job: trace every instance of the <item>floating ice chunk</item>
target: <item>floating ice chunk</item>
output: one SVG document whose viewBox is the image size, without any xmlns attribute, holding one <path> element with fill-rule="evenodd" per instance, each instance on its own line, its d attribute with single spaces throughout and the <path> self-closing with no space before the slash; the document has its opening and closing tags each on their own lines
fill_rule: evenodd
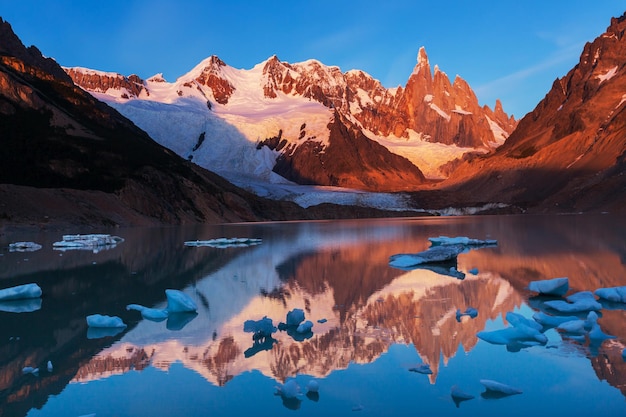
<svg viewBox="0 0 626 417">
<path fill-rule="evenodd" d="M 468 273 L 472 274 L 473 275 L 478 275 L 479 271 L 478 268 L 473 268 L 469 270 L 468 269 Z"/>
<path fill-rule="evenodd" d="M 0 290 L 0 301 L 6 301 L 27 299 L 36 298 L 40 297 L 42 294 L 42 290 L 37 284 L 31 283 L 12 287 Z"/>
<path fill-rule="evenodd" d="M 313 326 L 313 323 L 309 320 L 307 320 L 299 325 L 296 330 L 296 332 L 301 333 L 306 333 L 310 332 Z"/>
<path fill-rule="evenodd" d="M 253 339 L 257 340 L 271 337 L 271 334 L 277 331 L 277 329 L 273 324 L 272 319 L 265 316 L 261 319 L 256 321 L 254 320 L 246 320 L 244 323 L 244 332 L 253 332 Z"/>
<path fill-rule="evenodd" d="M 432 246 L 458 245 L 471 246 L 493 246 L 497 245 L 497 240 L 483 240 L 460 236 L 456 237 L 438 236 L 440 237 L 432 237 L 428 238 Z"/>
<path fill-rule="evenodd" d="M 615 336 L 604 333 L 599 325 L 600 324 L 594 323 L 591 328 L 591 329 L 588 334 L 591 341 L 596 341 L 594 342 L 602 341 L 606 339 L 613 339 L 617 337 Z"/>
<path fill-rule="evenodd" d="M 505 384 L 492 380 L 485 379 L 481 379 L 480 382 L 488 391 L 491 391 L 506 395 L 510 395 L 521 394 L 522 392 L 521 390 Z"/>
<path fill-rule="evenodd" d="M 167 309 L 159 309 L 149 308 L 141 305 L 135 304 L 130 304 L 126 306 L 126 310 L 135 310 L 141 312 L 142 317 L 149 320 L 156 321 L 161 321 L 169 317 L 169 313 Z"/>
<path fill-rule="evenodd" d="M 114 248 L 117 244 L 121 243 L 125 240 L 118 236 L 112 236 L 108 234 L 79 234 L 75 235 L 63 235 L 63 240 L 58 242 L 53 242 L 53 249 L 58 250 L 91 250 L 95 253 L 104 248 L 107 249 Z"/>
<path fill-rule="evenodd" d="M 600 288 L 593 293 L 602 299 L 610 301 L 617 302 L 626 303 L 626 286 L 622 286 L 618 287 L 614 287 Z"/>
<path fill-rule="evenodd" d="M 540 324 L 533 320 L 529 319 L 525 317 L 520 314 L 512 312 L 507 312 L 505 318 L 512 326 L 516 327 L 520 325 L 528 326 L 528 327 L 536 329 L 536 330 L 540 331 L 544 328 Z"/>
<path fill-rule="evenodd" d="M 53 370 L 53 366 L 51 361 L 48 361 L 47 364 L 47 368 L 48 372 L 52 372 Z"/>
<path fill-rule="evenodd" d="M 533 319 L 545 327 L 556 327 L 562 323 L 574 320 L 578 320 L 578 317 L 574 316 L 553 316 L 542 312 L 538 312 L 533 315 Z"/>
<path fill-rule="evenodd" d="M 186 294 L 181 291 L 172 289 L 165 290 L 167 301 L 167 309 L 169 313 L 186 312 L 197 312 L 197 306 L 195 302 Z"/>
<path fill-rule="evenodd" d="M 106 315 L 94 314 L 86 317 L 87 324 L 89 327 L 102 328 L 123 328 L 127 326 L 123 323 L 122 319 L 116 316 L 110 316 Z"/>
<path fill-rule="evenodd" d="M 18 242 L 10 243 L 8 247 L 10 252 L 33 252 L 41 249 L 42 247 L 43 246 L 34 242 L 20 241 L 22 242 Z"/>
<path fill-rule="evenodd" d="M 321 318 L 323 319 L 318 319 L 317 322 L 321 324 L 326 323 L 327 321 L 327 319 L 325 318 Z"/>
<path fill-rule="evenodd" d="M 38 376 L 39 372 L 39 368 L 36 368 L 28 366 L 22 369 L 22 373 L 25 374 L 32 374 L 36 376 Z"/>
<path fill-rule="evenodd" d="M 534 328 L 521 324 L 520 325 L 492 331 L 482 331 L 477 333 L 477 337 L 489 343 L 507 345 L 515 342 L 530 341 L 534 341 L 543 344 L 547 343 L 547 337 L 538 330 Z"/>
<path fill-rule="evenodd" d="M 284 383 L 285 384 L 280 384 L 276 387 L 277 391 L 282 397 L 287 398 L 294 398 L 301 394 L 300 387 L 298 383 L 297 383 L 295 379 L 291 379 Z"/>
<path fill-rule="evenodd" d="M 465 315 L 466 316 L 467 316 L 473 319 L 473 318 L 477 317 L 478 313 L 478 310 L 472 307 L 468 307 L 465 311 L 466 312 L 461 312 L 461 310 L 457 308 L 456 315 L 456 319 L 459 323 Z"/>
<path fill-rule="evenodd" d="M 319 384 L 317 380 L 316 380 L 313 379 L 308 382 L 306 387 L 308 392 L 313 392 L 317 393 L 319 390 Z"/>
<path fill-rule="evenodd" d="M 424 374 L 432 374 L 433 372 L 430 367 L 430 365 L 425 363 L 422 363 L 414 367 L 409 368 L 409 371 Z"/>
<path fill-rule="evenodd" d="M 295 308 L 287 313 L 286 318 L 286 322 L 287 326 L 297 326 L 305 320 L 305 315 L 303 310 L 298 308 Z"/>
<path fill-rule="evenodd" d="M 206 246 L 218 248 L 237 247 L 243 247 L 257 245 L 262 243 L 262 239 L 252 238 L 218 238 L 214 239 L 204 240 L 188 241 L 184 242 L 184 246 L 192 246 L 197 247 L 202 246 Z"/>
<path fill-rule="evenodd" d="M 551 300 L 544 303 L 546 306 L 563 313 L 578 313 L 588 311 L 598 311 L 602 309 L 602 305 L 596 301 L 594 295 L 588 291 L 583 291 L 571 295 L 567 298 L 567 302 L 563 300 Z"/>
<path fill-rule="evenodd" d="M 451 387 L 451 395 L 454 401 L 457 405 L 462 401 L 470 400 L 475 398 L 476 397 L 463 391 L 456 385 L 455 385 Z"/>
<path fill-rule="evenodd" d="M 465 247 L 461 245 L 446 245 L 442 246 L 434 246 L 425 251 L 420 252 L 413 254 L 396 254 L 391 256 L 389 262 L 390 266 L 402 269 L 430 263 L 439 263 L 454 260 L 458 257 L 459 254 L 465 251 Z"/>
<path fill-rule="evenodd" d="M 36 311 L 41 309 L 42 303 L 41 298 L 31 298 L 27 299 L 16 300 L 6 301 L 0 301 L 0 311 L 15 313 L 20 313 L 31 312 Z"/>
<path fill-rule="evenodd" d="M 559 324 L 556 328 L 570 334 L 577 335 L 582 335 L 586 334 L 588 330 L 585 327 L 585 320 L 576 319 L 576 320 L 569 321 Z"/>
<path fill-rule="evenodd" d="M 531 291 L 546 295 L 562 296 L 566 294 L 569 289 L 569 281 L 567 277 L 563 277 L 561 278 L 556 278 L 547 280 L 533 281 L 529 282 L 528 289 Z"/>
</svg>

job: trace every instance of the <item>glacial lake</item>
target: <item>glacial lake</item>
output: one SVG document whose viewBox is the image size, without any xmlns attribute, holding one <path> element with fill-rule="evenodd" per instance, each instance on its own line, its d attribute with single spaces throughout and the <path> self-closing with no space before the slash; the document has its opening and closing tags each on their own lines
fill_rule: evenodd
<svg viewBox="0 0 626 417">
<path fill-rule="evenodd" d="M 100 250 L 56 250 L 51 244 L 62 239 L 62 232 L 47 232 L 0 235 L 0 289 L 35 282 L 43 289 L 41 299 L 0 305 L 0 416 L 295 416 L 415 416 L 568 416 L 591 415 L 626 416 L 626 363 L 621 355 L 626 345 L 626 304 L 603 303 L 597 321 L 604 333 L 615 337 L 601 340 L 544 327 L 545 343 L 491 344 L 476 335 L 512 326 L 505 317 L 510 311 L 530 319 L 545 308 L 545 299 L 526 289 L 530 281 L 569 277 L 570 293 L 626 285 L 626 217 L 609 215 L 565 215 L 561 216 L 496 216 L 273 223 L 103 230 L 72 230 L 67 233 L 109 233 L 125 240 L 114 247 Z M 430 237 L 440 236 L 497 239 L 498 245 L 470 250 L 458 255 L 455 276 L 446 273 L 446 269 L 395 269 L 388 264 L 390 255 L 428 250 Z M 268 317 L 276 327 L 292 309 L 302 309 L 314 326 L 308 334 L 278 329 L 269 340 L 255 341 L 243 323 Z M 150 321 L 125 306 L 135 304 L 162 309 L 166 307 L 165 289 L 180 289 L 197 303 L 197 314 L 174 314 L 164 321 Z M 186 247 L 186 241 L 239 237 L 262 239 L 259 245 L 222 247 Z M 121 317 L 128 326 L 121 330 L 87 328 L 86 317 L 95 313 Z M 504 396 L 485 389 L 480 380 L 497 381 L 520 390 L 520 394 Z M 34 241 L 43 246 L 35 252 L 9 252 L 9 242 Z M 278 395 L 277 385 L 292 388 L 301 387 L 299 396 Z M 475 398 L 461 401 L 450 396 L 453 387 Z M 456 315 L 471 307 L 477 310 L 475 317 Z M 318 392 L 306 390 L 311 381 L 317 381 Z M 24 367 L 40 368 L 38 374 L 24 372 Z M 427 367 L 432 373 L 418 372 Z"/>
</svg>

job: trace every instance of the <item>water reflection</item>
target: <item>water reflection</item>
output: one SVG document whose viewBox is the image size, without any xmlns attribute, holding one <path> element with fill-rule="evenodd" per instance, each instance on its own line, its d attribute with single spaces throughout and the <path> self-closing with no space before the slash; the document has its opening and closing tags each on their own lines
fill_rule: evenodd
<svg viewBox="0 0 626 417">
<path fill-rule="evenodd" d="M 0 259 L 2 287 L 37 281 L 44 291 L 40 308 L 29 313 L 0 312 L 0 415 L 25 415 L 41 407 L 41 415 L 52 415 L 51 396 L 63 397 L 73 383 L 131 376 L 152 369 L 174 372 L 179 364 L 222 391 L 247 375 L 259 375 L 279 385 L 304 375 L 320 380 L 322 395 L 284 398 L 279 406 L 306 412 L 304 400 L 326 405 L 323 387 L 342 375 L 357 386 L 361 379 L 352 366 L 384 363 L 397 345 L 408 346 L 414 354 L 394 366 L 406 373 L 402 378 L 419 377 L 408 370 L 422 363 L 429 366 L 433 374 L 421 375 L 434 388 L 450 393 L 450 377 L 465 381 L 479 361 L 466 359 L 486 349 L 493 355 L 520 355 L 487 346 L 475 336 L 482 330 L 506 327 L 505 313 L 516 310 L 530 315 L 543 307 L 525 288 L 530 280 L 568 276 L 573 291 L 626 285 L 626 248 L 624 219 L 575 217 L 509 217 L 270 224 L 254 224 L 188 228 L 115 230 L 126 241 L 113 249 L 97 253 L 53 252 L 49 244 L 59 237 L 47 235 L 12 237 L 40 242 L 44 248 L 28 255 L 6 252 Z M 625 311 L 619 304 L 603 310 L 598 321 L 605 332 L 617 337 L 597 345 L 561 337 L 555 330 L 548 331 L 548 345 L 524 350 L 560 361 L 574 353 L 588 359 L 598 380 L 605 380 L 626 395 L 626 367 L 620 353 L 626 343 Z M 461 280 L 426 269 L 402 271 L 388 266 L 390 254 L 419 252 L 429 247 L 428 237 L 441 235 L 499 239 L 498 246 L 460 254 L 455 267 L 466 278 Z M 199 313 L 160 322 L 142 320 L 139 313 L 124 308 L 133 303 L 164 309 L 166 288 L 181 289 L 196 301 Z M 269 317 L 278 325 L 293 308 L 301 308 L 314 324 L 309 337 L 294 337 L 294 332 L 276 331 L 270 338 L 256 341 L 244 329 L 244 322 Z M 84 317 L 96 313 L 120 316 L 130 326 L 119 334 L 91 336 Z M 184 247 L 185 241 L 242 236 L 262 239 L 262 244 L 240 248 Z M 38 378 L 21 373 L 24 366 L 39 366 L 42 370 L 49 359 L 55 364 L 53 373 L 42 372 Z M 461 408 L 481 407 L 479 391 L 474 392 L 478 398 L 463 404 Z M 479 313 L 473 317 L 456 315 L 472 307 Z M 450 364 L 457 359 L 465 364 L 452 373 Z M 437 407 L 436 396 L 428 407 Z M 487 365 L 482 372 L 493 372 Z"/>
</svg>

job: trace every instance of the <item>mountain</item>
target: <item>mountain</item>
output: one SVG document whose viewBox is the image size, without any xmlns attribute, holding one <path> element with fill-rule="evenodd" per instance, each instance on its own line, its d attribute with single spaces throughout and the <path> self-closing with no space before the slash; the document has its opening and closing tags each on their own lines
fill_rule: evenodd
<svg viewBox="0 0 626 417">
<path fill-rule="evenodd" d="M 45 58 L 36 47 L 26 48 L 12 30 L 10 24 L 0 20 L 0 224 L 21 224 L 44 225 L 48 223 L 88 225 L 92 227 L 135 224 L 210 222 L 296 218 L 305 216 L 304 210 L 294 204 L 271 201 L 257 197 L 232 185 L 219 176 L 185 160 L 155 142 L 143 131 L 116 111 L 73 84 L 72 80 L 54 60 Z"/>
<path fill-rule="evenodd" d="M 613 18 L 605 33 L 584 46 L 579 63 L 562 78 L 555 80 L 551 89 L 535 109 L 524 117 L 504 144 L 491 155 L 468 157 L 440 187 L 458 200 L 470 203 L 498 202 L 519 206 L 522 210 L 575 212 L 592 210 L 599 211 L 626 211 L 626 77 L 626 14 L 618 18 Z"/>
<path fill-rule="evenodd" d="M 352 70 L 344 73 L 337 67 L 325 65 L 315 60 L 292 64 L 281 61 L 274 56 L 248 70 L 234 69 L 215 56 L 211 56 L 171 84 L 158 75 L 142 81 L 137 75 L 126 76 L 82 68 L 64 68 L 75 83 L 118 110 L 147 132 L 158 142 L 184 157 L 242 186 L 257 182 L 311 184 L 343 187 L 369 191 L 398 191 L 415 190 L 435 178 L 446 176 L 439 167 L 468 152 L 488 152 L 500 145 L 516 125 L 515 119 L 505 114 L 499 101 L 494 110 L 479 106 L 477 98 L 467 83 L 457 76 L 453 83 L 436 66 L 433 76 L 424 47 L 419 52 L 417 64 L 405 87 L 387 89 L 364 71 Z"/>
</svg>

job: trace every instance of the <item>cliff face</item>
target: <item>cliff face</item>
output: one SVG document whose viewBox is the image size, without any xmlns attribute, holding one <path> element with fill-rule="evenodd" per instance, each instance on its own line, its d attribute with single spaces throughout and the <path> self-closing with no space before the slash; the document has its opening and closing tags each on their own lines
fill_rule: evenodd
<svg viewBox="0 0 626 417">
<path fill-rule="evenodd" d="M 585 46 L 578 63 L 565 77 L 555 80 L 551 90 L 532 112 L 525 116 L 505 143 L 493 155 L 468 159 L 446 183 L 454 191 L 463 192 L 465 196 L 480 201 L 502 201 L 541 211 L 574 211 L 599 209 L 622 210 L 626 207 L 626 177 L 624 173 L 626 166 L 626 60 L 626 15 L 612 20 L 606 32 Z"/>
</svg>

